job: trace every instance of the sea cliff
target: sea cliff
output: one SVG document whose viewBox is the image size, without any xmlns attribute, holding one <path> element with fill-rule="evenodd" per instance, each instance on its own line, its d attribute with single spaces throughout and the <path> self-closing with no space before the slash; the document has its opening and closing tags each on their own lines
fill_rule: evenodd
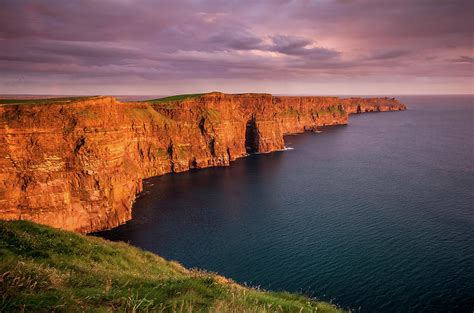
<svg viewBox="0 0 474 313">
<path fill-rule="evenodd" d="M 348 124 L 348 114 L 369 112 L 406 110 L 405 105 L 392 98 L 358 98 L 273 96 L 269 94 L 243 94 L 233 95 L 214 92 L 206 94 L 141 102 L 120 102 L 111 97 L 101 97 L 32 101 L 0 101 L 0 218 L 8 220 L 25 219 L 56 227 L 85 233 L 115 227 L 130 219 L 132 206 L 136 194 L 142 190 L 142 178 L 214 166 L 227 166 L 232 161 L 253 152 L 269 152 L 284 149 L 284 135 L 316 129 L 320 126 Z"/>
</svg>

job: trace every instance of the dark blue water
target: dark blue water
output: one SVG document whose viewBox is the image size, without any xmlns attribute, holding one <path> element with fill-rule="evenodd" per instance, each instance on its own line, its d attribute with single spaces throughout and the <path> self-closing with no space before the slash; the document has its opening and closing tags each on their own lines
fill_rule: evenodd
<svg viewBox="0 0 474 313">
<path fill-rule="evenodd" d="M 235 161 L 231 167 L 207 169 L 153 178 L 147 181 L 145 191 L 136 202 L 132 222 L 99 235 L 110 239 L 126 241 L 170 259 L 176 260 L 188 267 L 197 267 L 217 272 L 240 282 L 275 290 L 297 291 L 364 312 L 472 312 L 474 307 L 474 111 L 473 98 L 468 96 L 400 97 L 410 108 L 405 112 L 376 113 L 351 116 L 349 125 L 330 128 L 319 134 L 310 133 L 286 137 L 286 144 L 295 150 L 255 156 Z"/>
</svg>

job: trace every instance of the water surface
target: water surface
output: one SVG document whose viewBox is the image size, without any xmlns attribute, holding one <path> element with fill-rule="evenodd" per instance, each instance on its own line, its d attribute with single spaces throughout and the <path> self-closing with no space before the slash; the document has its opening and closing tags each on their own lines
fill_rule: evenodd
<svg viewBox="0 0 474 313">
<path fill-rule="evenodd" d="M 153 178 L 146 181 L 145 190 L 134 205 L 133 220 L 124 225 L 99 235 L 109 239 L 125 241 L 179 262 L 188 267 L 197 267 L 217 272 L 239 282 L 274 290 L 297 291 L 364 312 L 472 312 L 474 307 L 474 183 L 473 98 L 469 96 L 401 97 L 410 110 L 403 112 L 376 113 L 351 116 L 349 125 L 329 128 L 318 134 L 310 133 L 286 137 L 286 144 L 295 150 L 256 155 L 234 162 L 231 167 L 206 169 Z"/>
</svg>

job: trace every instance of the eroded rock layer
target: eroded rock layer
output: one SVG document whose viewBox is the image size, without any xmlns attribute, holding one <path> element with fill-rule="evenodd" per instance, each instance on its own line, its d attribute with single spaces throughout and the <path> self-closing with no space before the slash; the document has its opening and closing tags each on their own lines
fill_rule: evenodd
<svg viewBox="0 0 474 313">
<path fill-rule="evenodd" d="M 121 103 L 110 97 L 98 97 L 79 100 L 40 104 L 0 105 L 0 219 L 26 219 L 60 228 L 82 232 L 90 232 L 114 227 L 130 219 L 132 204 L 137 193 L 142 190 L 142 179 L 167 173 L 214 166 L 225 166 L 235 159 L 253 152 L 269 152 L 285 148 L 283 135 L 315 129 L 319 126 L 347 124 L 348 114 L 377 111 L 405 110 L 405 106 L 395 99 L 381 98 L 362 99 L 358 98 L 342 99 L 335 97 L 286 97 L 267 94 L 251 94 L 231 95 L 219 93 L 212 93 L 180 101 Z"/>
</svg>

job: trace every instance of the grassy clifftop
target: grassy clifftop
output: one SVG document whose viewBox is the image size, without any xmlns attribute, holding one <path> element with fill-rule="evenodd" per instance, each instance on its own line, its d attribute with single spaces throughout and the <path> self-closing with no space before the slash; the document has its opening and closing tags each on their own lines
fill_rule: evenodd
<svg viewBox="0 0 474 313">
<path fill-rule="evenodd" d="M 314 301 L 302 296 L 288 293 L 261 291 L 241 286 L 223 277 L 214 274 L 196 270 L 187 270 L 177 263 L 164 260 L 160 257 L 123 243 L 116 243 L 97 238 L 54 229 L 25 221 L 0 222 L 0 312 L 23 311 L 111 311 L 221 312 L 342 312 L 328 303 Z"/>
<path fill-rule="evenodd" d="M 34 105 L 42 104 L 46 104 L 67 103 L 72 102 L 80 100 L 86 100 L 100 98 L 100 96 L 78 96 L 76 97 L 66 97 L 44 98 L 30 98 L 26 99 L 18 98 L 8 98 L 6 99 L 0 98 L 0 105 L 17 105 L 36 104 Z"/>
<path fill-rule="evenodd" d="M 180 101 L 188 99 L 197 98 L 198 98 L 205 94 L 204 93 L 201 93 L 197 94 L 187 94 L 175 95 L 161 98 L 155 99 L 145 100 L 141 102 L 147 102 L 155 104 L 157 104 L 175 101 Z"/>
</svg>

